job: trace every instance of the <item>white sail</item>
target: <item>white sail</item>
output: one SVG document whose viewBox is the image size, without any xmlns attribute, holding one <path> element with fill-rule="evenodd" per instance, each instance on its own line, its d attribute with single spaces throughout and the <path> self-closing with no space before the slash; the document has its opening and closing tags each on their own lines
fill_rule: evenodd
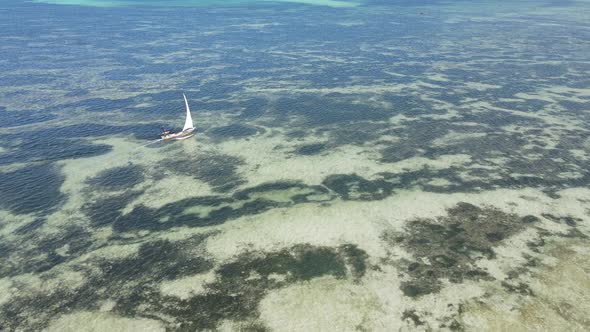
<svg viewBox="0 0 590 332">
<path fill-rule="evenodd" d="M 184 126 L 183 131 L 185 130 L 194 128 L 193 121 L 191 115 L 189 105 L 186 96 L 183 94 L 184 99 L 186 107 L 186 118 Z"/>
</svg>

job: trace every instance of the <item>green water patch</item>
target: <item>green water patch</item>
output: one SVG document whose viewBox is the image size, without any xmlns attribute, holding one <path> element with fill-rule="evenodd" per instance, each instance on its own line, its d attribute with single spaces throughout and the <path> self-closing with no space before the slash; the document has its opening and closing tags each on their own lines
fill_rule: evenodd
<svg viewBox="0 0 590 332">
<path fill-rule="evenodd" d="M 385 242 L 393 246 L 401 246 L 412 255 L 414 259 L 402 260 L 400 263 L 405 279 L 400 287 L 405 296 L 416 297 L 439 292 L 442 288 L 442 279 L 448 280 L 453 283 L 461 283 L 467 280 L 493 280 L 486 270 L 478 266 L 477 262 L 481 260 L 493 260 L 496 256 L 494 249 L 501 241 L 521 232 L 535 223 L 537 216 L 519 216 L 515 214 L 506 213 L 492 207 L 480 207 L 464 202 L 460 202 L 455 207 L 448 209 L 448 215 L 435 219 L 418 219 L 407 222 L 404 233 L 398 232 L 385 232 L 382 237 Z"/>
</svg>

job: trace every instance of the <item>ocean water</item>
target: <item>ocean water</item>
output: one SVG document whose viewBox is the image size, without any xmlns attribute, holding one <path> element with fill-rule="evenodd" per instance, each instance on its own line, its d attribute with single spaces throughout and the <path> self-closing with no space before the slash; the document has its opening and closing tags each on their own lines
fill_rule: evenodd
<svg viewBox="0 0 590 332">
<path fill-rule="evenodd" d="M 155 6 L 159 7 L 166 6 L 197 7 L 218 7 L 247 6 L 272 5 L 278 3 L 293 3 L 320 6 L 335 7 L 355 7 L 360 5 L 364 2 L 359 1 L 343 0 L 174 0 L 165 2 L 157 0 L 34 0 L 34 2 L 67 5 L 102 7 L 123 7 L 146 6 Z"/>
<path fill-rule="evenodd" d="M 590 330 L 590 66 L 590 1 L 396 1 L 368 0 L 216 1 L 14 0 L 0 2 L 0 331 L 463 331 L 484 330 L 579 331 Z M 179 130 L 184 122 L 183 92 L 190 102 L 197 133 L 185 141 L 157 142 L 161 126 Z"/>
</svg>

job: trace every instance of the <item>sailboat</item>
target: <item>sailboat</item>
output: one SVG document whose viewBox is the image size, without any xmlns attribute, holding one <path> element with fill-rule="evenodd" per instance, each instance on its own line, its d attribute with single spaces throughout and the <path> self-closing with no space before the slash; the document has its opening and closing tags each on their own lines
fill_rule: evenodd
<svg viewBox="0 0 590 332">
<path fill-rule="evenodd" d="M 194 130 L 195 130 L 192 119 L 188 102 L 185 94 L 183 94 L 186 110 L 186 117 L 184 126 L 182 131 L 177 133 L 172 133 L 168 130 L 163 131 L 161 134 L 161 140 L 167 140 L 174 139 L 179 140 L 186 139 L 194 135 Z"/>
</svg>

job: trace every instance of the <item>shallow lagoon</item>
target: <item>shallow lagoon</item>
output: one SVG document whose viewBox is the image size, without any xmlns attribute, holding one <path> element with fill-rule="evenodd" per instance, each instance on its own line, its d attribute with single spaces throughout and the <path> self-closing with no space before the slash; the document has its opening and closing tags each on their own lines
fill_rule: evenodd
<svg viewBox="0 0 590 332">
<path fill-rule="evenodd" d="M 136 3 L 69 1 L 70 5 L 4 1 L 0 7 L 0 71 L 0 254 L 0 330 L 233 330 L 345 331 L 360 330 L 589 330 L 590 291 L 589 260 L 590 73 L 590 4 L 580 1 L 447 3 L 436 1 L 404 2 L 362 1 L 355 8 L 323 3 L 236 2 L 232 4 L 181 2 L 182 8 L 145 1 Z M 183 91 L 189 98 L 198 133 L 191 140 L 166 144 L 154 142 L 161 126 L 182 126 Z"/>
</svg>

